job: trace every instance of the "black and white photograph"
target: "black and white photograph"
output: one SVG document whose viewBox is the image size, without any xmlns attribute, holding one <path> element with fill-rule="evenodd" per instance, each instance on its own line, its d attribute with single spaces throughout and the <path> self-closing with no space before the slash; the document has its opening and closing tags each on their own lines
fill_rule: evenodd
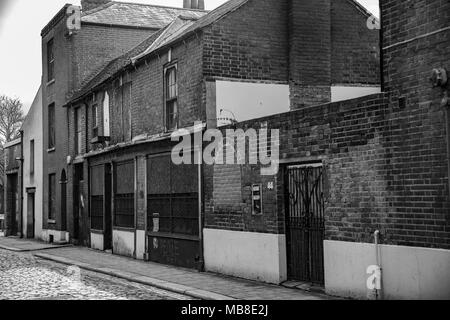
<svg viewBox="0 0 450 320">
<path fill-rule="evenodd" d="M 277 301 L 298 310 L 308 302 L 324 304 L 365 303 L 405 300 L 450 301 L 450 0 L 195 0 L 0 0 L 0 301 L 104 301 L 142 301 L 149 307 L 165 302 L 166 319 L 278 318 Z"/>
</svg>

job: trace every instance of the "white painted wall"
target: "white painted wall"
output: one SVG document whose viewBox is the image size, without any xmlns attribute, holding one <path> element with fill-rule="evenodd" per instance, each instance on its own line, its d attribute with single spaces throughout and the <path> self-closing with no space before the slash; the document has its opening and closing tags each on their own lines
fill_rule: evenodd
<svg viewBox="0 0 450 320">
<path fill-rule="evenodd" d="M 54 236 L 53 237 L 54 242 L 69 242 L 69 233 L 65 231 L 61 231 L 51 230 L 44 229 L 40 235 L 40 239 L 46 242 L 49 242 L 50 240 L 50 236 Z"/>
<path fill-rule="evenodd" d="M 91 248 L 97 250 L 104 251 L 104 235 L 102 234 L 95 233 L 91 233 Z"/>
<path fill-rule="evenodd" d="M 376 87 L 362 86 L 331 86 L 331 101 L 334 102 L 342 101 L 361 97 L 373 94 L 380 93 L 382 88 L 378 86 Z"/>
<path fill-rule="evenodd" d="M 286 239 L 285 235 L 280 235 L 232 231 L 209 229 L 204 229 L 204 249 L 205 267 L 207 271 L 219 273 L 242 278 L 277 284 L 284 282 L 287 278 L 286 243 Z"/>
<path fill-rule="evenodd" d="M 217 118 L 226 117 L 233 117 L 233 113 L 238 122 L 254 119 L 286 112 L 290 111 L 289 85 L 280 84 L 249 83 L 245 82 L 216 81 L 216 110 Z M 219 121 L 218 126 L 226 125 L 230 122 L 224 121 Z M 222 114 L 219 110 L 226 109 Z"/>
<path fill-rule="evenodd" d="M 23 166 L 23 228 L 22 233 L 26 235 L 28 204 L 27 188 L 36 188 L 35 196 L 35 238 L 42 238 L 43 212 L 42 214 L 43 192 L 43 141 L 42 97 L 42 90 L 40 88 L 36 95 L 35 99 L 26 117 L 22 126 L 23 134 L 23 155 L 24 161 Z M 30 141 L 34 139 L 34 147 L 35 157 L 34 174 L 30 175 Z"/>
<path fill-rule="evenodd" d="M 114 254 L 130 257 L 134 257 L 135 247 L 135 232 L 133 231 L 125 231 L 113 230 L 113 250 Z"/>
<path fill-rule="evenodd" d="M 145 247 L 146 241 L 146 232 L 142 230 L 137 230 L 136 233 L 136 259 L 143 260 L 144 260 L 146 251 L 146 245 Z"/>
<path fill-rule="evenodd" d="M 450 250 L 446 250 L 401 246 L 381 245 L 382 291 L 385 299 L 450 299 Z M 327 293 L 340 296 L 366 299 L 369 293 L 366 284 L 368 277 L 366 273 L 367 267 L 376 264 L 375 245 L 369 244 L 332 241 L 324 241 L 325 267 L 325 285 Z"/>
</svg>

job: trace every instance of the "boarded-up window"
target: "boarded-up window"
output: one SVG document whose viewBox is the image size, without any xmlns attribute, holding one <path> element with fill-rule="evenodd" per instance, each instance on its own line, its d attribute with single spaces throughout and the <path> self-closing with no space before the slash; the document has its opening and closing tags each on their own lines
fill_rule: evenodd
<svg viewBox="0 0 450 320">
<path fill-rule="evenodd" d="M 114 97 L 112 113 L 113 121 L 113 128 L 114 128 L 112 140 L 113 143 L 117 143 L 127 141 L 131 141 L 132 137 L 131 126 L 131 82 L 121 84 L 120 80 L 115 81 Z"/>
<path fill-rule="evenodd" d="M 104 230 L 104 166 L 96 166 L 91 168 L 91 225 L 91 229 L 96 230 Z"/>
<path fill-rule="evenodd" d="M 114 213 L 114 227 L 135 228 L 135 215 L 134 192 L 134 162 L 129 162 L 121 163 L 116 165 L 115 176 Z"/>
<path fill-rule="evenodd" d="M 199 235 L 198 216 L 198 167 L 195 165 L 173 165 L 170 155 L 165 156 L 153 157 L 148 159 L 147 170 L 148 200 L 148 218 L 149 232 L 177 234 L 195 236 Z"/>
</svg>

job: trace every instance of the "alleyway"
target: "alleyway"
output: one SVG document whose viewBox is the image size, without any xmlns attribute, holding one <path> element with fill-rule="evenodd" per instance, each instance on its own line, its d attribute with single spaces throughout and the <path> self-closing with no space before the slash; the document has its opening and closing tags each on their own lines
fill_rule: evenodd
<svg viewBox="0 0 450 320">
<path fill-rule="evenodd" d="M 40 259 L 29 253 L 17 253 L 0 249 L 0 300 L 98 300 L 185 300 L 191 298 L 162 290 L 93 272 L 82 270 L 72 267 Z"/>
</svg>

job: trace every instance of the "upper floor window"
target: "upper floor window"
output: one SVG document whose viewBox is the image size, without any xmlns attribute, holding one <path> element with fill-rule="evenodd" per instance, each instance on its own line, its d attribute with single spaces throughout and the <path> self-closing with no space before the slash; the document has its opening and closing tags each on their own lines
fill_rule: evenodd
<svg viewBox="0 0 450 320">
<path fill-rule="evenodd" d="M 98 108 L 97 104 L 94 104 L 92 107 L 92 133 L 93 137 L 98 137 Z"/>
<path fill-rule="evenodd" d="M 35 142 L 36 141 L 32 140 L 30 142 L 30 173 L 31 175 L 34 174 L 35 164 Z"/>
<path fill-rule="evenodd" d="M 48 82 L 54 80 L 54 64 L 55 60 L 54 49 L 54 40 L 52 39 L 48 41 L 47 46 L 47 62 Z"/>
<path fill-rule="evenodd" d="M 75 154 L 78 155 L 82 152 L 82 115 L 81 113 L 82 109 L 80 108 L 76 108 L 74 117 L 75 119 L 74 123 L 75 125 Z"/>
<path fill-rule="evenodd" d="M 55 147 L 55 104 L 53 103 L 48 106 L 48 149 L 54 149 Z"/>
<path fill-rule="evenodd" d="M 177 69 L 176 65 L 166 68 L 165 73 L 165 109 L 166 125 L 166 129 L 169 131 L 175 130 L 178 126 L 178 97 L 177 74 Z"/>
</svg>

